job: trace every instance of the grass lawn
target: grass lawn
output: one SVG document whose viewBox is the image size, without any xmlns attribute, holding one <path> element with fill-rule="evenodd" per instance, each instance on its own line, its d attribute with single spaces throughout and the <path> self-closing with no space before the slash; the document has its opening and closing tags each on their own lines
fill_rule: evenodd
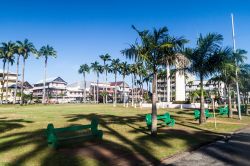
<svg viewBox="0 0 250 166">
<path fill-rule="evenodd" d="M 210 119 L 205 125 L 198 125 L 198 122 L 193 120 L 193 111 L 189 110 L 171 109 L 161 109 L 157 112 L 162 115 L 167 110 L 176 121 L 176 125 L 172 128 L 165 126 L 158 127 L 158 136 L 153 138 L 150 136 L 150 132 L 146 127 L 144 118 L 146 113 L 150 113 L 150 109 L 130 108 L 123 108 L 122 106 L 112 107 L 112 105 L 96 105 L 68 104 L 66 105 L 50 105 L 15 106 L 0 106 L 0 165 L 68 165 L 115 165 L 119 164 L 124 165 L 134 165 L 152 163 L 158 163 L 164 158 L 190 148 L 192 148 L 205 142 L 210 141 L 225 133 L 231 132 L 250 124 L 250 117 L 243 116 L 243 121 L 238 121 L 236 114 L 233 120 L 225 117 L 217 116 L 217 129 L 214 128 L 213 119 Z M 93 141 L 76 143 L 72 142 L 68 145 L 56 150 L 47 147 L 45 132 L 48 123 L 53 123 L 55 127 L 64 127 L 82 124 L 88 124 L 93 116 L 98 116 L 100 123 L 100 129 L 104 131 L 104 137 L 103 141 Z"/>
</svg>

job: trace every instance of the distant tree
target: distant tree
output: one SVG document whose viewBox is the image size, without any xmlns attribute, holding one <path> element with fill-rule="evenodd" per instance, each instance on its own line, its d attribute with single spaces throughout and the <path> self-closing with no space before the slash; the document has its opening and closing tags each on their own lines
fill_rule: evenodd
<svg viewBox="0 0 250 166">
<path fill-rule="evenodd" d="M 5 98 L 7 102 L 8 100 L 8 93 L 9 89 L 8 91 L 9 74 L 9 67 L 10 63 L 12 66 L 14 62 L 15 46 L 15 43 L 14 43 L 10 41 L 11 42 L 3 43 L 2 42 L 2 46 L 3 56 L 6 61 L 6 62 L 3 63 L 6 63 L 7 62 L 7 76 L 6 89 L 6 93 L 5 96 L 6 94 Z"/>
<path fill-rule="evenodd" d="M 44 64 L 45 64 L 44 69 L 44 73 L 43 88 L 43 104 L 47 103 L 46 102 L 45 100 L 46 92 L 46 84 L 45 86 L 46 82 L 47 72 L 47 67 L 48 59 L 49 57 L 53 57 L 55 58 L 57 57 L 57 53 L 52 46 L 47 45 L 42 47 L 41 48 L 38 52 L 38 57 L 44 57 L 44 61 L 45 59 Z"/>
<path fill-rule="evenodd" d="M 111 64 L 111 70 L 114 74 L 115 78 L 115 82 L 114 95 L 113 106 L 116 106 L 117 102 L 117 75 L 120 71 L 120 60 L 118 59 L 112 59 Z"/>
<path fill-rule="evenodd" d="M 121 74 L 123 78 L 123 104 L 125 108 L 125 78 L 129 73 L 129 64 L 128 66 L 127 62 L 123 62 L 120 64 L 120 68 Z"/>
<path fill-rule="evenodd" d="M 92 71 L 96 73 L 97 77 L 97 87 L 96 85 L 97 89 L 97 94 L 94 93 L 94 97 L 95 103 L 100 103 L 98 102 L 99 100 L 99 74 L 103 72 L 103 68 L 102 67 L 99 63 L 100 62 L 95 61 L 94 63 L 91 63 L 91 67 Z M 95 86 L 94 84 L 94 88 L 95 90 Z"/>
<path fill-rule="evenodd" d="M 91 68 L 87 65 L 89 64 L 82 64 L 79 69 L 78 72 L 79 74 L 83 74 L 83 78 L 84 88 L 84 103 L 86 103 L 86 73 L 89 73 L 90 69 Z"/>
<path fill-rule="evenodd" d="M 100 57 L 103 61 L 104 63 L 105 77 L 106 75 L 105 79 L 106 81 L 105 84 L 106 82 L 105 89 L 106 93 L 107 91 L 107 76 L 108 68 L 106 64 L 106 62 L 111 60 L 111 56 L 108 54 L 104 54 L 106 55 L 100 55 Z M 107 95 L 106 98 L 105 102 L 107 103 Z"/>
<path fill-rule="evenodd" d="M 34 45 L 27 39 L 26 38 L 23 42 L 19 41 L 17 41 L 18 47 L 20 47 L 20 50 L 23 50 L 19 53 L 22 55 L 23 59 L 22 75 L 21 91 L 21 99 L 20 103 L 22 106 L 23 102 L 23 95 L 24 85 L 23 87 L 24 81 L 25 67 L 25 63 L 27 59 L 30 55 L 31 53 L 36 54 L 37 54 L 37 52 Z"/>
<path fill-rule="evenodd" d="M 203 87 L 204 87 L 204 79 L 210 76 L 216 72 L 221 66 L 224 60 L 223 53 L 221 53 L 221 43 L 223 39 L 222 35 L 214 33 L 210 33 L 205 36 L 200 35 L 198 39 L 197 40 L 197 44 L 195 48 L 191 49 L 192 48 L 187 48 L 185 52 L 185 56 L 189 59 L 190 63 L 190 64 L 186 69 L 186 71 L 198 76 L 200 80 L 200 90 L 201 94 L 200 99 L 200 109 L 201 113 L 200 116 L 199 123 L 202 124 L 206 121 L 205 115 Z"/>
</svg>

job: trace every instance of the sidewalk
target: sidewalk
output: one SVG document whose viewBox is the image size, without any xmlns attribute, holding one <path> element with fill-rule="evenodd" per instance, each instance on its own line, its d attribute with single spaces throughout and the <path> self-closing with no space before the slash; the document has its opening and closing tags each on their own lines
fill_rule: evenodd
<svg viewBox="0 0 250 166">
<path fill-rule="evenodd" d="M 208 166 L 206 165 L 215 166 L 224 166 L 228 165 L 243 166 L 249 166 L 250 164 L 250 127 L 248 127 L 233 134 L 231 138 L 220 141 L 215 142 L 201 148 L 195 151 L 191 152 L 186 152 L 179 156 L 173 159 L 166 159 L 166 160 L 162 162 L 162 165 L 185 166 L 191 166 L 189 165 L 198 166 Z"/>
</svg>

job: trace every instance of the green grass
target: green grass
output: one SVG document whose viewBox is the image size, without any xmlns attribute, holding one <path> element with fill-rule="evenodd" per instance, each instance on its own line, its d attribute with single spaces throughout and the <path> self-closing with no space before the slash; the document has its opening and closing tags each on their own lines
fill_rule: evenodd
<svg viewBox="0 0 250 166">
<path fill-rule="evenodd" d="M 213 140 L 222 134 L 231 132 L 250 124 L 250 117 L 243 116 L 243 121 L 238 121 L 236 114 L 234 119 L 230 119 L 218 116 L 218 122 L 216 130 L 212 121 L 202 125 L 198 125 L 198 122 L 193 120 L 193 111 L 189 110 L 171 109 L 160 109 L 157 113 L 162 114 L 167 111 L 175 118 L 176 124 L 173 128 L 162 126 L 158 128 L 158 137 L 151 137 L 144 120 L 146 113 L 150 113 L 150 109 L 130 108 L 123 108 L 121 105 L 115 108 L 110 105 L 82 105 L 78 104 L 74 105 L 66 104 L 68 105 L 50 105 L 15 106 L 0 106 L 0 165 L 89 165 L 115 165 L 123 163 L 129 165 L 136 163 L 144 164 L 149 163 L 158 163 L 164 158 L 177 153 L 197 146 L 205 142 Z M 53 123 L 55 127 L 65 127 L 73 125 L 88 124 L 94 116 L 98 117 L 100 122 L 100 129 L 104 131 L 104 137 L 103 141 L 94 141 L 77 143 L 73 143 L 58 150 L 54 150 L 47 147 L 45 134 L 45 130 L 48 123 Z M 228 124 L 225 122 L 231 122 L 237 124 Z"/>
</svg>

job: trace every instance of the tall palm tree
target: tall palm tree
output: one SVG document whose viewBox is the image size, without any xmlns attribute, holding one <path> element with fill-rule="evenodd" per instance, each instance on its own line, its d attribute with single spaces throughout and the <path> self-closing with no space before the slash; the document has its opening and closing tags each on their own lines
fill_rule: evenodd
<svg viewBox="0 0 250 166">
<path fill-rule="evenodd" d="M 105 89 L 106 93 L 107 91 L 107 76 L 108 68 L 106 68 L 106 62 L 111 60 L 111 56 L 108 54 L 104 54 L 106 55 L 100 55 L 100 57 L 103 61 L 104 62 L 104 66 L 105 70 L 104 68 L 105 72 L 105 81 L 106 79 L 105 84 L 106 82 Z M 107 104 L 107 94 L 106 97 L 105 101 Z"/>
<path fill-rule="evenodd" d="M 37 54 L 37 52 L 35 48 L 35 47 L 32 42 L 31 42 L 27 39 L 26 38 L 23 42 L 21 41 L 17 41 L 17 43 L 20 48 L 20 50 L 23 50 L 19 53 L 21 53 L 23 59 L 22 74 L 21 90 L 21 99 L 20 103 L 22 106 L 23 102 L 23 95 L 24 85 L 23 87 L 25 76 L 25 63 L 28 57 L 29 57 L 31 53 L 36 54 Z"/>
<path fill-rule="evenodd" d="M 136 65 L 137 64 L 131 64 L 129 69 L 130 71 L 132 82 L 132 105 L 133 107 L 135 102 L 134 99 L 134 87 L 136 80 L 135 82 L 136 78 L 136 75 L 138 72 Z"/>
<path fill-rule="evenodd" d="M 57 53 L 52 46 L 48 45 L 44 46 L 42 46 L 38 52 L 38 57 L 44 57 L 44 73 L 43 88 L 43 104 L 47 103 L 46 102 L 45 100 L 46 92 L 46 84 L 45 86 L 46 82 L 47 72 L 47 68 L 48 58 L 51 57 L 55 58 L 57 57 Z"/>
<path fill-rule="evenodd" d="M 2 43 L 2 49 L 4 56 L 6 60 L 6 62 L 3 63 L 6 63 L 7 62 L 7 77 L 6 90 L 6 94 L 5 98 L 7 102 L 8 100 L 8 90 L 9 74 L 9 67 L 10 63 L 12 66 L 14 62 L 15 46 L 15 43 L 14 43 L 10 41 L 6 43 Z"/>
<path fill-rule="evenodd" d="M 243 61 L 247 59 L 246 55 L 247 53 L 246 51 L 241 49 L 237 49 L 233 54 L 233 58 L 235 61 L 236 67 L 237 67 L 243 63 L 245 62 Z M 238 107 L 238 116 L 241 121 L 241 117 L 240 102 L 240 96 L 237 95 L 238 100 L 237 98 L 238 103 L 237 101 Z M 238 79 L 238 75 L 237 70 L 235 70 L 236 78 L 237 81 Z M 237 92 L 238 90 L 238 85 L 236 81 Z"/>
<path fill-rule="evenodd" d="M 91 68 L 87 65 L 89 64 L 82 64 L 79 69 L 78 72 L 79 74 L 83 74 L 84 89 L 84 103 L 86 103 L 86 78 L 85 80 L 86 76 L 86 73 L 89 73 L 90 69 Z"/>
<path fill-rule="evenodd" d="M 123 78 L 123 104 L 125 108 L 125 78 L 127 74 L 128 76 L 129 72 L 129 64 L 128 66 L 127 62 L 123 62 L 120 64 L 120 68 L 121 74 Z"/>
<path fill-rule="evenodd" d="M 3 102 L 3 94 L 4 90 L 5 78 L 5 70 L 7 59 L 6 54 L 4 54 L 4 52 L 3 47 L 0 47 L 0 58 L 2 59 L 3 63 L 3 72 L 1 84 L 1 105 Z"/>
<path fill-rule="evenodd" d="M 16 63 L 16 75 L 17 73 L 15 84 L 16 84 L 15 88 L 14 97 L 14 103 L 12 104 L 16 104 L 17 91 L 18 85 L 19 71 L 19 69 L 20 57 L 23 51 L 23 47 L 21 47 L 17 42 L 16 47 L 17 60 Z"/>
<path fill-rule="evenodd" d="M 228 117 L 231 118 L 232 118 L 233 114 L 232 113 L 231 94 L 231 90 L 232 86 L 235 82 L 236 81 L 236 77 L 235 73 L 236 67 L 233 59 L 232 58 L 232 53 L 233 55 L 232 49 L 226 48 L 228 49 L 223 50 L 224 56 L 225 57 L 224 61 L 219 68 L 218 72 L 211 78 L 210 78 L 209 82 L 214 82 L 214 83 L 218 82 L 223 82 L 225 85 L 227 92 L 228 104 L 229 112 Z"/>
<path fill-rule="evenodd" d="M 115 82 L 114 95 L 113 106 L 115 107 L 117 103 L 117 74 L 119 73 L 120 67 L 120 60 L 118 59 L 112 59 L 111 64 L 111 70 L 114 74 L 115 78 Z"/>
<path fill-rule="evenodd" d="M 184 46 L 188 41 L 182 37 L 175 37 L 167 35 L 164 40 L 166 41 L 163 41 L 169 44 L 169 46 L 166 45 L 163 50 L 164 54 L 164 60 L 166 69 L 167 87 L 167 102 L 170 102 L 170 85 L 171 87 L 170 80 L 170 67 L 176 64 L 177 63 L 181 63 L 182 59 L 179 58 L 178 53 L 182 51 Z"/>
<path fill-rule="evenodd" d="M 221 54 L 221 44 L 223 40 L 223 36 L 219 34 L 214 33 L 210 33 L 204 36 L 200 34 L 200 35 L 197 41 L 196 47 L 192 49 L 191 48 L 187 48 L 185 52 L 186 57 L 190 60 L 190 65 L 186 68 L 186 72 L 187 71 L 198 76 L 200 80 L 200 90 L 201 94 L 200 99 L 200 110 L 201 112 L 199 122 L 200 124 L 205 123 L 206 120 L 205 115 L 203 87 L 204 87 L 204 79 L 210 76 L 216 72 L 221 66 L 223 62 L 224 58 Z"/>
<path fill-rule="evenodd" d="M 158 68 L 162 66 L 164 59 L 164 49 L 172 46 L 173 45 L 165 40 L 165 39 L 168 34 L 168 29 L 165 27 L 159 29 L 155 29 L 151 32 L 147 30 L 141 31 L 137 30 L 133 25 L 132 27 L 138 34 L 140 38 L 140 43 L 142 44 L 137 43 L 130 46 L 130 48 L 128 49 L 123 50 L 122 53 L 127 57 L 131 59 L 141 59 L 151 71 L 153 74 L 152 93 L 153 91 L 152 106 L 152 120 L 151 135 L 153 136 L 157 135 L 157 109 L 156 105 L 157 99 L 157 88 L 156 86 L 157 82 Z"/>
<path fill-rule="evenodd" d="M 92 71 L 96 73 L 97 77 L 97 87 L 96 85 L 97 89 L 97 93 L 96 91 L 97 94 L 94 94 L 95 103 L 99 103 L 99 74 L 103 72 L 103 68 L 102 67 L 99 63 L 100 62 L 95 61 L 94 63 L 91 63 L 91 67 Z"/>
</svg>

